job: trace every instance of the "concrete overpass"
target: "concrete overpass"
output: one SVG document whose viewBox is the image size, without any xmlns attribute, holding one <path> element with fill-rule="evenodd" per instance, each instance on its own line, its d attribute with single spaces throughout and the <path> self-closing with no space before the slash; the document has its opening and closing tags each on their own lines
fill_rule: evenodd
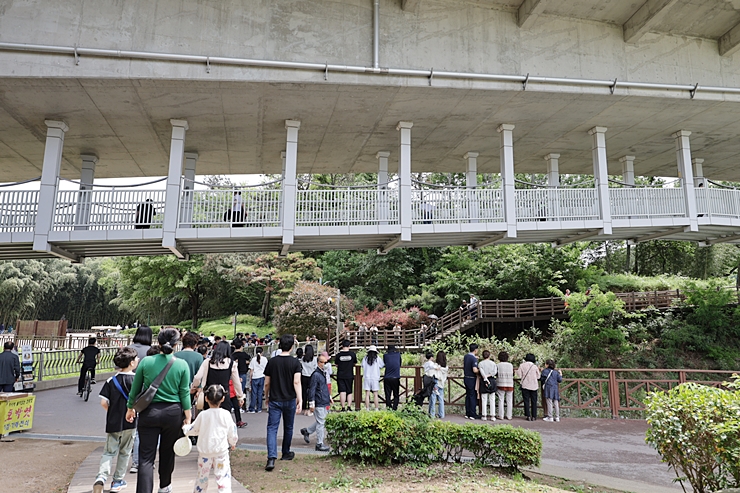
<svg viewBox="0 0 740 493">
<path fill-rule="evenodd" d="M 740 8 L 724 0 L 603 0 L 585 3 L 560 0 L 352 0 L 258 1 L 245 3 L 234 0 L 133 2 L 75 0 L 59 2 L 37 0 L 0 5 L 0 180 L 15 182 L 42 176 L 39 193 L 5 194 L 0 239 L 0 258 L 59 255 L 76 260 L 86 256 L 257 250 L 296 250 L 465 244 L 478 247 L 497 242 L 549 241 L 558 244 L 585 239 L 626 239 L 639 242 L 658 237 L 711 243 L 740 240 L 740 201 L 736 190 L 713 186 L 708 179 L 740 181 L 737 109 L 740 101 L 740 65 L 737 56 Z M 239 224 L 222 217 L 237 189 L 204 195 L 191 189 L 196 174 L 275 173 L 284 177 L 268 191 L 243 190 L 246 219 Z M 303 191 L 298 176 L 325 172 L 378 172 L 378 186 L 368 189 Z M 89 190 L 95 178 L 164 176 L 168 176 L 156 193 Z M 468 187 L 442 190 L 412 181 L 413 173 L 466 171 Z M 635 175 L 677 176 L 677 187 L 652 189 L 632 186 Z M 527 190 L 514 181 L 514 173 L 549 173 L 547 186 Z M 559 186 L 559 173 L 593 174 L 594 182 L 573 190 Z M 156 210 L 145 229 L 136 229 L 135 207 L 150 198 Z M 83 191 L 73 195 L 59 190 L 58 178 L 80 180 Z M 475 175 L 499 172 L 501 179 L 481 187 Z"/>
</svg>

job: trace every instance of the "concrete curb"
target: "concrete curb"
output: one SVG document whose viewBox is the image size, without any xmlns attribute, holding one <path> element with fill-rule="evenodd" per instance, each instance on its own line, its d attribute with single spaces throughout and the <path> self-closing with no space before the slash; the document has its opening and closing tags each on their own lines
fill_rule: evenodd
<svg viewBox="0 0 740 493">
<path fill-rule="evenodd" d="M 659 486 L 636 481 L 618 478 L 572 469 L 546 464 L 541 464 L 540 468 L 523 468 L 524 471 L 531 472 L 573 481 L 582 481 L 596 486 L 600 486 L 622 491 L 634 493 L 676 493 L 681 491 L 680 486 L 677 485 L 676 489 Z"/>
</svg>

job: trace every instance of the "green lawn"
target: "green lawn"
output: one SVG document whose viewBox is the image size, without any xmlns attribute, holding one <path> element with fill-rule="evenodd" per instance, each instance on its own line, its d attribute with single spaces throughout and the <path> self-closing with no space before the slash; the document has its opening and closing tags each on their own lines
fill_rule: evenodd
<svg viewBox="0 0 740 493">
<path fill-rule="evenodd" d="M 275 334 L 275 328 L 270 324 L 264 324 L 261 318 L 250 315 L 237 315 L 237 321 L 236 332 L 241 332 L 247 334 L 254 332 L 260 337 L 263 337 L 269 333 Z M 225 318 L 203 321 L 199 328 L 200 332 L 207 336 L 212 333 L 228 339 L 232 339 L 234 335 L 233 317 L 225 317 Z M 189 329 L 189 324 L 185 325 L 180 325 L 180 327 Z"/>
</svg>

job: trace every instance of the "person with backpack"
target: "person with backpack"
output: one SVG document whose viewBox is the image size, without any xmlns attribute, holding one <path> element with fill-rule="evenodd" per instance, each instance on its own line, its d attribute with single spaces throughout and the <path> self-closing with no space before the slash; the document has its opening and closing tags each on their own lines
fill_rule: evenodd
<svg viewBox="0 0 740 493">
<path fill-rule="evenodd" d="M 116 493 L 127 487 L 127 483 L 124 479 L 129 460 L 133 447 L 136 424 L 126 421 L 127 404 L 134 377 L 134 373 L 138 360 L 136 351 L 130 347 L 123 347 L 116 352 L 113 362 L 121 370 L 106 381 L 100 392 L 101 405 L 106 411 L 106 442 L 96 478 L 93 487 L 93 493 L 102 493 L 106 482 L 111 473 L 114 459 L 116 460 L 116 465 L 113 475 L 110 491 Z"/>
<path fill-rule="evenodd" d="M 559 389 L 559 385 L 562 381 L 562 371 L 556 369 L 555 361 L 549 358 L 546 362 L 546 368 L 542 370 L 540 379 L 543 383 L 544 391 L 544 395 L 547 405 L 547 416 L 543 420 L 547 422 L 560 422 L 559 404 L 560 398 Z M 553 415 L 553 407 L 554 409 L 554 418 Z"/>
<path fill-rule="evenodd" d="M 481 398 L 481 420 L 487 421 L 487 412 L 490 402 L 490 421 L 496 421 L 495 414 L 495 393 L 497 389 L 496 378 L 498 371 L 497 365 L 490 358 L 491 354 L 489 350 L 484 350 L 482 354 L 482 359 L 479 363 L 478 367 L 481 380 L 479 386 Z"/>
</svg>

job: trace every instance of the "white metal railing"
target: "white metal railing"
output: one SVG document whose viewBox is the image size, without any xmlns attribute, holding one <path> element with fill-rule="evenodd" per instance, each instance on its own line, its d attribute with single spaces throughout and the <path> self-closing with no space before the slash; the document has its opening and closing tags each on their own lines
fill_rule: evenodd
<svg viewBox="0 0 740 493">
<path fill-rule="evenodd" d="M 244 187 L 232 187 L 207 190 L 184 190 L 181 194 L 179 227 L 207 228 L 212 227 L 247 227 L 278 226 L 281 222 L 281 205 L 282 189 L 259 189 Z"/>
<path fill-rule="evenodd" d="M 88 230 L 119 230 L 161 228 L 163 223 L 165 190 L 152 190 L 114 189 L 95 190 L 61 191 L 57 192 L 57 201 L 53 225 L 53 231 Z"/>
<path fill-rule="evenodd" d="M 0 232 L 16 232 L 33 231 L 35 226 L 38 207 L 39 196 L 39 192 L 34 190 L 2 190 L 0 193 Z"/>
<path fill-rule="evenodd" d="M 503 211 L 502 192 L 500 188 L 492 189 L 443 188 L 431 189 L 412 190 L 412 223 L 417 224 L 449 223 L 492 222 L 500 222 L 504 220 Z"/>
<path fill-rule="evenodd" d="M 697 204 L 697 213 L 701 216 L 706 216 L 729 217 L 740 218 L 740 190 L 726 188 L 706 188 L 703 187 L 695 189 Z"/>
<path fill-rule="evenodd" d="M 686 217 L 686 212 L 684 192 L 684 188 L 638 187 L 627 187 L 623 188 L 610 188 L 609 192 L 612 217 L 616 219 L 635 218 L 651 218 Z"/>
<path fill-rule="evenodd" d="M 575 189 L 571 188 L 542 188 L 540 189 L 517 189 L 515 194 L 517 222 L 548 221 L 567 221 L 600 219 L 596 188 Z"/>
<path fill-rule="evenodd" d="M 296 226 L 303 226 L 375 225 L 382 224 L 399 224 L 399 198 L 397 189 L 371 189 L 347 188 L 345 189 L 311 190 L 297 190 L 297 197 Z"/>
</svg>

